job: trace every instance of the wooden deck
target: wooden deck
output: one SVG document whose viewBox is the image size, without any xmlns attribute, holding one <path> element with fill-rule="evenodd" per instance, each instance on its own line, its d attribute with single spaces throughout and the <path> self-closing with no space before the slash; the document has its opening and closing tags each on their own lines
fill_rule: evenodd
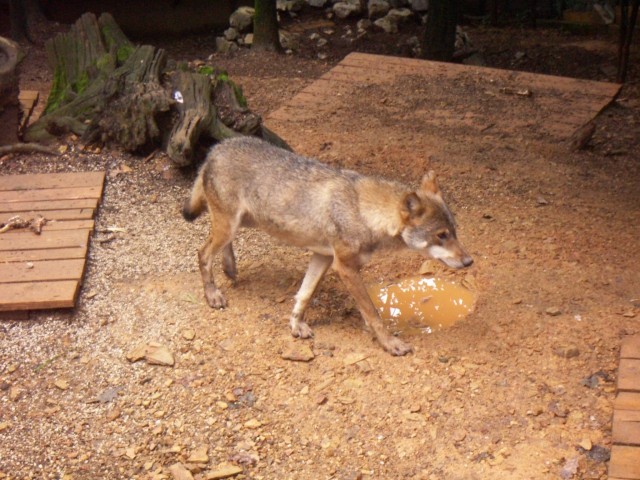
<svg viewBox="0 0 640 480">
<path fill-rule="evenodd" d="M 444 90 L 461 101 L 442 105 L 436 98 L 425 98 L 426 107 L 411 112 L 419 122 L 436 125 L 462 125 L 480 134 L 491 128 L 493 135 L 509 136 L 515 134 L 536 137 L 543 140 L 565 140 L 594 117 L 613 100 L 622 86 L 616 84 L 497 69 L 359 53 L 351 53 L 332 69 L 300 92 L 286 105 L 271 114 L 267 121 L 278 131 L 300 125 L 315 119 L 319 123 L 324 118 L 354 116 L 353 94 L 376 85 L 384 85 L 413 78 L 423 85 L 432 86 L 432 93 Z M 491 106 L 505 106 L 512 114 L 496 118 L 495 113 Z M 385 102 L 385 109 L 390 121 L 394 114 L 392 102 Z M 394 99 L 380 99 L 372 91 L 371 104 Z M 332 136 L 328 130 L 327 139 Z"/>
<path fill-rule="evenodd" d="M 93 218 L 102 194 L 105 172 L 38 174 L 4 176 L 0 177 L 0 226 L 16 215 L 27 221 L 42 215 L 47 221 L 40 235 L 28 229 L 14 229 L 0 234 L 0 311 L 10 311 L 55 308 L 69 308 L 74 306 L 83 276 L 90 235 L 94 225 Z"/>
<path fill-rule="evenodd" d="M 613 425 L 612 437 L 613 443 L 609 468 L 609 480 L 640 480 L 640 334 L 626 338 L 623 342 L 621 348 L 617 387 L 618 391 L 614 406 Z"/>
</svg>

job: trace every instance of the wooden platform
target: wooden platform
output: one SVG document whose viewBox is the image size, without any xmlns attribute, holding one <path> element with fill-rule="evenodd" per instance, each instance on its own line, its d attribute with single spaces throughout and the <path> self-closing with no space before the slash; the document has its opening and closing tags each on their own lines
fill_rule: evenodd
<svg viewBox="0 0 640 480">
<path fill-rule="evenodd" d="M 613 443 L 609 468 L 609 480 L 640 480 L 640 334 L 624 339 L 621 348 L 618 376 L 618 391 L 614 406 L 613 425 L 612 437 Z"/>
<path fill-rule="evenodd" d="M 383 102 L 385 120 L 390 122 L 407 114 L 417 123 L 459 128 L 464 127 L 481 134 L 489 130 L 502 138 L 518 135 L 549 141 L 565 140 L 607 106 L 619 92 L 621 86 L 616 84 L 497 69 L 359 53 L 351 53 L 326 74 L 297 94 L 288 104 L 271 114 L 268 119 L 269 124 L 278 131 L 298 128 L 306 122 L 316 120 L 327 133 L 327 138 L 334 137 L 338 131 L 331 130 L 332 116 L 353 118 L 358 106 L 353 103 L 354 97 L 365 97 L 371 106 Z M 403 109 L 394 98 L 385 98 L 385 92 L 373 86 L 403 82 L 410 88 L 421 85 L 425 90 L 424 105 Z M 504 114 L 496 118 L 495 109 L 499 107 Z"/>
<path fill-rule="evenodd" d="M 69 308 L 74 306 L 83 276 L 90 235 L 94 225 L 93 218 L 102 195 L 105 172 L 90 172 L 86 173 L 70 173 L 0 176 L 0 225 L 17 215 L 27 221 L 40 215 L 47 220 L 40 235 L 28 229 L 15 229 L 0 234 L 0 311 L 10 311 L 55 308 Z"/>
</svg>

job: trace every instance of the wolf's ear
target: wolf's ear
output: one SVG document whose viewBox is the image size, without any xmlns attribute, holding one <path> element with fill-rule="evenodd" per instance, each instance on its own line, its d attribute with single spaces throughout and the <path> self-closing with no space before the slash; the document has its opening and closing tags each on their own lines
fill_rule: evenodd
<svg viewBox="0 0 640 480">
<path fill-rule="evenodd" d="M 434 171 L 430 169 L 423 177 L 421 183 L 420 189 L 425 192 L 432 193 L 430 194 L 438 195 L 440 192 L 439 186 Z"/>
<path fill-rule="evenodd" d="M 416 193 L 413 192 L 406 195 L 405 196 L 402 201 L 401 212 L 402 219 L 406 222 L 415 219 L 423 214 L 425 210 L 425 207 L 422 201 Z"/>
</svg>

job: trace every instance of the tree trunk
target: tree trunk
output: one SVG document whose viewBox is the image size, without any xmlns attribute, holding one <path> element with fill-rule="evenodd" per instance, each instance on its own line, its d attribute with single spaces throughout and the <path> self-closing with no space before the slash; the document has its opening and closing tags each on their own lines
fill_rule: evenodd
<svg viewBox="0 0 640 480">
<path fill-rule="evenodd" d="M 279 28 L 277 16 L 276 0 L 255 0 L 254 5 L 255 12 L 254 17 L 254 35 L 252 48 L 256 50 L 281 52 L 282 48 L 279 37 Z"/>
<path fill-rule="evenodd" d="M 429 10 L 427 20 L 425 33 L 423 38 L 422 51 L 423 58 L 430 60 L 443 61 L 451 61 L 453 58 L 456 34 L 456 28 L 459 17 L 459 0 L 431 0 L 429 3 Z"/>
<path fill-rule="evenodd" d="M 129 41 L 109 14 L 104 14 L 98 19 L 92 14 L 84 14 L 68 33 L 57 36 L 46 44 L 50 62 L 54 67 L 54 81 L 44 115 L 26 131 L 25 141 L 47 143 L 66 132 L 72 132 L 78 135 L 84 143 L 112 142 L 129 151 L 149 149 L 162 145 L 171 159 L 179 166 L 191 164 L 201 147 L 208 147 L 211 143 L 241 134 L 261 136 L 286 148 L 286 143 L 263 126 L 260 117 L 249 110 L 241 90 L 223 73 L 216 73 L 209 66 L 201 72 L 176 71 L 168 70 L 165 51 L 148 45 L 136 46 Z"/>
</svg>

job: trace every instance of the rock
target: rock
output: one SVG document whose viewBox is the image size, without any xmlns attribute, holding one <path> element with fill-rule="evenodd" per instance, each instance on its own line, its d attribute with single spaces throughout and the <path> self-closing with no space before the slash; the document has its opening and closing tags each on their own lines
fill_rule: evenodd
<svg viewBox="0 0 640 480">
<path fill-rule="evenodd" d="M 167 347 L 162 345 L 156 344 L 150 344 L 145 355 L 146 362 L 153 365 L 174 366 L 174 359 L 173 354 L 169 351 Z"/>
<path fill-rule="evenodd" d="M 69 388 L 69 384 L 67 380 L 63 379 L 56 379 L 54 383 L 55 387 L 61 390 L 66 390 Z"/>
<path fill-rule="evenodd" d="M 13 402 L 19 400 L 22 395 L 22 389 L 19 388 L 15 386 L 13 386 L 9 388 L 9 400 Z"/>
<path fill-rule="evenodd" d="M 308 343 L 296 342 L 292 342 L 288 347 L 282 354 L 282 358 L 288 360 L 306 362 L 313 360 L 315 356 L 311 348 Z"/>
<path fill-rule="evenodd" d="M 11 425 L 7 422 L 0 422 L 0 433 L 1 433 L 9 429 Z"/>
<path fill-rule="evenodd" d="M 277 9 L 282 11 L 295 12 L 301 11 L 305 4 L 305 0 L 277 0 L 276 5 L 277 3 Z"/>
<path fill-rule="evenodd" d="M 244 427 L 251 429 L 256 429 L 262 426 L 262 423 L 256 419 L 254 418 L 244 423 Z"/>
<path fill-rule="evenodd" d="M 365 18 L 361 19 L 357 22 L 357 28 L 360 33 L 367 31 L 374 24 L 368 19 L 363 19 Z"/>
<path fill-rule="evenodd" d="M 413 11 L 418 12 L 424 12 L 428 11 L 429 5 L 429 0 L 408 0 L 410 6 Z"/>
<path fill-rule="evenodd" d="M 378 19 L 374 21 L 374 25 L 387 33 L 394 34 L 398 32 L 397 21 L 393 18 L 388 15 Z"/>
<path fill-rule="evenodd" d="M 326 5 L 328 0 L 308 0 L 308 4 L 313 7 L 318 8 L 322 8 Z"/>
<path fill-rule="evenodd" d="M 204 445 L 194 450 L 188 458 L 187 461 L 189 463 L 203 463 L 205 464 L 209 462 L 208 451 L 208 446 Z"/>
<path fill-rule="evenodd" d="M 121 410 L 117 408 L 114 408 L 108 412 L 106 417 L 107 419 L 107 421 L 113 421 L 120 417 L 121 415 Z"/>
<path fill-rule="evenodd" d="M 247 46 L 251 46 L 253 43 L 254 36 L 253 33 L 249 33 L 245 35 L 243 39 L 243 44 Z"/>
<path fill-rule="evenodd" d="M 185 340 L 191 341 L 195 339 L 196 334 L 194 330 L 190 329 L 187 329 L 182 332 L 182 335 Z"/>
<path fill-rule="evenodd" d="M 231 27 L 224 31 L 224 38 L 229 41 L 231 42 L 237 40 L 239 35 L 237 30 L 235 28 Z"/>
<path fill-rule="evenodd" d="M 559 316 L 562 312 L 558 307 L 552 306 L 553 307 L 548 307 L 545 311 L 546 314 L 550 316 Z"/>
<path fill-rule="evenodd" d="M 333 5 L 333 11 L 337 17 L 341 19 L 345 19 L 350 16 L 354 16 L 361 13 L 361 8 L 359 4 L 343 2 L 338 2 Z"/>
<path fill-rule="evenodd" d="M 254 8 L 246 6 L 238 8 L 235 12 L 231 14 L 229 21 L 231 27 L 235 28 L 238 32 L 243 33 L 252 29 L 253 19 L 255 12 Z"/>
<path fill-rule="evenodd" d="M 574 457 L 566 461 L 564 465 L 560 471 L 560 477 L 564 480 L 568 480 L 572 478 L 576 474 L 578 470 L 578 465 L 579 459 L 578 457 Z"/>
<path fill-rule="evenodd" d="M 391 8 L 390 4 L 385 0 L 369 0 L 368 5 L 367 3 L 368 17 L 371 19 L 375 19 L 380 18 L 384 16 L 388 13 Z"/>
<path fill-rule="evenodd" d="M 194 480 L 192 475 L 190 471 L 185 468 L 181 463 L 177 463 L 169 467 L 169 471 L 172 475 L 174 480 Z"/>
<path fill-rule="evenodd" d="M 583 438 L 578 444 L 579 448 L 580 447 L 586 451 L 590 451 L 593 447 L 593 445 L 590 439 L 588 438 Z"/>
<path fill-rule="evenodd" d="M 394 8 L 389 11 L 387 15 L 388 16 L 395 20 L 397 24 L 402 24 L 409 20 L 414 14 L 410 9 L 406 8 Z"/>
<path fill-rule="evenodd" d="M 143 344 L 136 347 L 130 352 L 126 355 L 127 360 L 131 362 L 136 362 L 145 358 L 147 348 L 147 344 Z"/>
<path fill-rule="evenodd" d="M 566 359 L 573 358 L 579 356 L 579 348 L 574 345 L 568 345 L 564 346 L 561 346 L 554 348 L 554 353 L 559 356 Z"/>
<path fill-rule="evenodd" d="M 206 480 L 216 480 L 228 478 L 239 474 L 243 472 L 242 468 L 238 466 L 230 464 L 225 464 L 220 466 L 214 470 L 207 473 L 205 477 Z"/>
</svg>

